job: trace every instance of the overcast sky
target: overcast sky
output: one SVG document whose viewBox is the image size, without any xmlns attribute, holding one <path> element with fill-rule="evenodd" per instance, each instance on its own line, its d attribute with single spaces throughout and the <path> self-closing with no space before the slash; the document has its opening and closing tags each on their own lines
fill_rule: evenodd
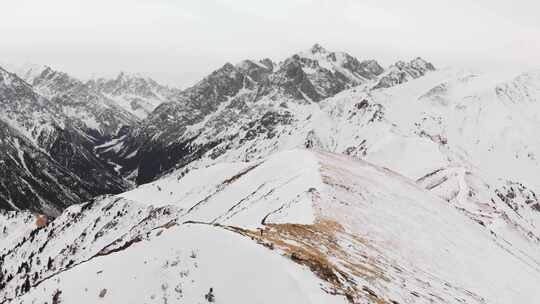
<svg viewBox="0 0 540 304">
<path fill-rule="evenodd" d="M 266 57 L 279 60 L 319 42 L 329 50 L 345 51 L 361 59 L 377 59 L 385 66 L 397 60 L 421 56 L 439 66 L 454 66 L 486 69 L 516 67 L 523 69 L 540 67 L 540 0 L 324 0 L 110 0 L 0 0 L 0 62 L 19 64 L 25 62 L 46 64 L 81 78 L 96 76 L 112 77 L 120 71 L 139 72 L 165 83 L 182 87 L 188 86 L 226 62 L 234 63 L 246 58 L 255 59 Z"/>
</svg>

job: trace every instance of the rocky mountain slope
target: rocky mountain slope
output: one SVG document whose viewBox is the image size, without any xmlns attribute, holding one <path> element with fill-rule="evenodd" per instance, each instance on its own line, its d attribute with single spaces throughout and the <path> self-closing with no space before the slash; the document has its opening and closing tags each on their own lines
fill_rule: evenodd
<svg viewBox="0 0 540 304">
<path fill-rule="evenodd" d="M 116 103 L 98 92 L 92 86 L 72 77 L 65 73 L 54 70 L 47 66 L 44 70 L 29 81 L 33 88 L 41 95 L 49 99 L 52 103 L 56 104 L 63 114 L 71 118 L 76 119 L 84 123 L 87 128 L 94 131 L 96 135 L 108 138 L 118 133 L 122 126 L 132 126 L 139 120 L 129 112 L 125 110 Z"/>
<path fill-rule="evenodd" d="M 109 79 L 101 78 L 89 81 L 85 84 L 92 89 L 102 94 L 115 102 L 125 110 L 139 119 L 144 119 L 158 106 L 162 103 L 169 101 L 179 94 L 179 90 L 161 85 L 152 79 L 136 75 L 130 75 L 122 72 L 114 79 Z"/>
<path fill-rule="evenodd" d="M 5 159 L 13 178 L 23 187 L 4 186 L 4 193 L 42 193 L 26 177 L 31 176 L 42 185 L 53 184 L 64 173 L 63 186 L 79 177 L 70 166 L 55 159 L 49 134 L 59 128 L 93 142 L 85 148 L 101 164 L 106 164 L 115 177 L 136 181 L 139 187 L 120 194 L 98 197 L 70 207 L 44 227 L 35 227 L 33 214 L 25 210 L 0 213 L 0 278 L 0 303 L 70 302 L 197 303 L 536 303 L 540 297 L 536 286 L 540 279 L 540 187 L 538 180 L 540 141 L 536 133 L 540 126 L 540 71 L 530 71 L 517 75 L 438 69 L 420 58 L 398 62 L 385 69 L 372 60 L 361 61 L 345 53 L 331 52 L 318 45 L 276 63 L 268 59 L 226 64 L 184 92 L 157 86 L 121 75 L 115 80 L 98 80 L 86 84 L 65 80 L 56 86 L 58 75 L 42 77 L 35 88 L 7 72 L 2 93 L 12 109 L 1 119 L 9 128 Z M 111 121 L 90 129 L 87 120 L 64 109 L 83 97 L 102 107 L 96 96 L 108 100 L 131 121 Z M 131 93 L 140 95 L 142 100 L 161 100 L 153 111 L 138 117 L 125 106 Z M 39 167 L 59 162 L 55 170 L 38 176 Z M 7 198 L 1 207 L 13 210 L 13 200 Z M 20 117 L 37 111 L 43 119 Z M 63 200 L 62 209 L 76 201 Z"/>
<path fill-rule="evenodd" d="M 102 153 L 103 156 L 122 166 L 125 173 L 135 172 L 137 184 L 149 182 L 163 172 L 176 166 L 184 166 L 210 150 L 228 143 L 235 138 L 240 141 L 240 131 L 258 127 L 260 131 L 250 130 L 250 137 L 262 130 L 259 124 L 265 124 L 271 129 L 273 125 L 290 123 L 285 109 L 289 106 L 304 105 L 308 107 L 349 88 L 374 81 L 384 70 L 373 60 L 360 61 L 345 53 L 327 51 L 319 45 L 314 45 L 310 50 L 295 54 L 277 65 L 267 58 L 258 62 L 247 60 L 235 65 L 228 63 L 182 93 L 176 101 L 162 104 L 129 135 L 119 141 L 114 141 L 117 153 Z M 283 109 L 284 115 L 273 109 Z"/>
<path fill-rule="evenodd" d="M 69 75 L 46 66 L 26 65 L 21 67 L 12 67 L 17 74 L 1 69 L 0 102 L 2 106 L 0 121 L 2 125 L 2 169 L 0 201 L 0 207 L 4 209 L 24 209 L 51 214 L 57 214 L 70 205 L 83 202 L 96 195 L 122 192 L 130 187 L 130 183 L 119 176 L 118 165 L 100 157 L 94 151 L 115 138 L 120 137 L 138 124 L 141 118 L 151 111 L 159 104 L 173 97 L 178 91 L 161 85 L 150 79 L 122 74 L 114 80 L 99 79 L 94 81 L 84 82 Z"/>
<path fill-rule="evenodd" d="M 1 150 L 0 160 L 2 164 L 0 206 L 5 209 L 24 209 L 56 215 L 69 205 L 82 202 L 96 195 L 107 193 L 117 193 L 128 189 L 128 184 L 114 170 L 114 166 L 97 157 L 92 149 L 104 139 L 97 130 L 91 128 L 79 117 L 66 115 L 66 108 L 56 100 L 51 100 L 37 93 L 32 86 L 17 76 L 0 68 L 0 102 L 2 109 L 0 120 L 2 127 L 0 132 Z"/>
</svg>

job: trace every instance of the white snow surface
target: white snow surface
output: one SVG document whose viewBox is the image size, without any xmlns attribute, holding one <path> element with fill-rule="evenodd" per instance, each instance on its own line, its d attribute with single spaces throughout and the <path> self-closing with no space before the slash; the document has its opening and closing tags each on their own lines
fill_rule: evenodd
<svg viewBox="0 0 540 304">
<path fill-rule="evenodd" d="M 205 226 L 190 224 L 172 228 L 161 236 L 135 245 L 128 251 L 122 254 L 108 256 L 82 265 L 71 271 L 67 271 L 34 292 L 21 299 L 22 304 L 33 300 L 50 298 L 50 291 L 57 288 L 63 291 L 61 297 L 62 301 L 70 303 L 201 303 L 211 287 L 218 303 L 344 303 L 343 299 L 320 292 L 318 279 L 311 272 L 299 270 L 293 263 L 234 233 Z M 102 290 L 106 290 L 105 296 L 101 299 L 99 295 Z"/>
</svg>

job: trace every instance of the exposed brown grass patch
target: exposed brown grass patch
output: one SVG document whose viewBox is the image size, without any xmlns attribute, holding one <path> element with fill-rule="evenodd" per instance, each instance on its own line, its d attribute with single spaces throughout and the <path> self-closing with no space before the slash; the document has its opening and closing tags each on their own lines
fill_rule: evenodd
<svg viewBox="0 0 540 304">
<path fill-rule="evenodd" d="M 361 253 L 361 249 L 367 246 L 366 241 L 356 236 L 350 234 L 337 222 L 330 220 L 319 220 L 314 224 L 310 225 L 294 224 L 267 224 L 264 229 L 254 231 L 236 227 L 226 227 L 229 229 L 251 238 L 260 244 L 268 248 L 282 251 L 283 255 L 288 257 L 296 263 L 306 266 L 321 279 L 329 283 L 329 288 L 323 288 L 327 293 L 345 296 L 350 303 L 356 303 L 360 299 L 368 299 L 373 303 L 389 303 L 365 286 L 360 286 L 355 278 L 361 278 L 370 282 L 378 280 L 389 280 L 384 275 L 383 271 L 373 264 Z"/>
</svg>

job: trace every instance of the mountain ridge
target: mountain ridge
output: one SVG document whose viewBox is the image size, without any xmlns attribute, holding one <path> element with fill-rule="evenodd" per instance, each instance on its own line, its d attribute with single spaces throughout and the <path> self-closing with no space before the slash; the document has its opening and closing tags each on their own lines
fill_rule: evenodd
<svg viewBox="0 0 540 304">
<path fill-rule="evenodd" d="M 83 205 L 70 207 L 50 225 L 33 233 L 32 237 L 21 241 L 24 233 L 9 242 L 19 245 L 4 253 L 3 269 L 13 276 L 5 286 L 2 297 L 24 303 L 51 297 L 60 289 L 62 301 L 78 300 L 91 304 L 101 297 L 110 302 L 136 296 L 133 301 L 166 299 L 184 302 L 203 301 L 210 288 L 219 301 L 248 302 L 262 292 L 266 303 L 291 300 L 340 303 L 389 303 L 437 301 L 441 303 L 494 303 L 500 299 L 528 301 L 538 295 L 534 283 L 540 275 L 539 261 L 514 248 L 498 236 L 491 233 L 459 211 L 406 177 L 387 169 L 342 155 L 320 151 L 296 149 L 277 153 L 265 159 L 249 163 L 224 163 L 174 174 L 124 194 L 97 199 Z M 303 288 L 267 295 L 272 278 L 280 278 L 289 284 Z M 24 227 L 29 215 L 0 215 L 0 226 L 11 220 Z M 25 277 L 32 277 L 30 288 L 17 295 L 16 286 L 24 285 Z M 27 266 L 10 262 L 23 255 L 33 256 Z M 249 279 L 257 282 L 253 290 L 241 289 Z M 243 262 L 252 265 L 250 270 L 235 271 Z M 129 284 L 118 284 L 118 278 L 130 278 Z M 285 272 L 303 280 L 293 283 Z M 511 289 L 505 288 L 510 281 L 521 282 Z M 71 231 L 68 244 L 62 232 Z M 233 256 L 240 256 L 247 260 L 241 262 Z M 266 269 L 268 262 L 277 270 Z M 36 263 L 50 258 L 51 263 Z M 224 259 L 231 268 L 222 266 Z M 151 281 L 143 273 L 151 273 Z"/>
</svg>

